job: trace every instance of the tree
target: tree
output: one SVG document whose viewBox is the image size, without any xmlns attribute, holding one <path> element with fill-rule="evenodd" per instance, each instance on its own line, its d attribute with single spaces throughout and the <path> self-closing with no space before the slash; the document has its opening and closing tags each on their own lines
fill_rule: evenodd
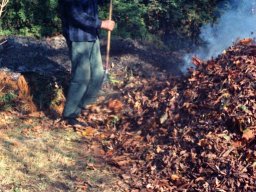
<svg viewBox="0 0 256 192">
<path fill-rule="evenodd" d="M 220 14 L 220 6 L 228 3 L 232 0 L 113 0 L 113 18 L 117 24 L 117 29 L 113 31 L 113 34 L 118 36 L 125 37 L 154 40 L 161 39 L 172 48 L 176 49 L 199 42 L 200 38 L 199 37 L 201 26 L 207 23 L 213 23 Z M 61 23 L 57 13 L 58 7 L 58 0 L 11 0 L 8 5 L 8 11 L 3 19 L 0 20 L 0 35 L 18 34 L 20 35 L 45 36 L 57 34 L 61 31 Z M 104 2 L 100 8 L 100 18 L 108 18 L 108 12 L 109 0 L 102 0 L 98 2 Z M 2 2 L 8 2 L 8 0 L 0 0 Z"/>
<path fill-rule="evenodd" d="M 5 8 L 7 5 L 9 1 L 10 0 L 2 0 L 0 6 L 0 17 L 1 17 L 5 9 Z"/>
<path fill-rule="evenodd" d="M 2 34 L 0 35 L 4 35 L 15 34 L 24 35 L 39 36 L 37 37 L 51 35 L 60 31 L 60 20 L 57 14 L 57 10 L 58 0 L 13 0 L 9 1 L 8 10 L 5 17 L 0 21 L 0 25 Z"/>
</svg>

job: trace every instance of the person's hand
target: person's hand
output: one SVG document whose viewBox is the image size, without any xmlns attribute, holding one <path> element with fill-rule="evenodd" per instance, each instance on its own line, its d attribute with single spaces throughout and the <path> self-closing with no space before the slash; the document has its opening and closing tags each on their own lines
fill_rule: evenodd
<svg viewBox="0 0 256 192">
<path fill-rule="evenodd" d="M 111 31 L 113 30 L 115 26 L 115 22 L 112 20 L 103 20 L 101 24 L 101 28 L 106 30 Z"/>
</svg>

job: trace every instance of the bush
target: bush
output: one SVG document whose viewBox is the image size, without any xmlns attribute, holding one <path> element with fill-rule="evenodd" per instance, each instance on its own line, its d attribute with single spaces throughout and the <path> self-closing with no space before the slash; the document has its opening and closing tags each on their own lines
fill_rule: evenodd
<svg viewBox="0 0 256 192">
<path fill-rule="evenodd" d="M 57 15 L 57 0 L 13 0 L 9 2 L 8 9 L 5 16 L 0 22 L 1 31 L 9 33 L 26 35 L 43 36 L 51 35 L 60 31 L 60 20 Z"/>
<path fill-rule="evenodd" d="M 117 28 L 114 32 L 116 35 L 124 37 L 138 38 L 143 39 L 147 34 L 148 33 L 144 19 L 147 10 L 145 5 L 136 1 L 132 1 L 115 0 L 114 3 L 114 18 L 117 22 Z"/>
<path fill-rule="evenodd" d="M 112 34 L 123 37 L 127 37 L 143 39 L 152 39 L 152 36 L 162 39 L 166 43 L 178 47 L 184 46 L 184 42 L 197 43 L 200 31 L 200 27 L 204 24 L 209 22 L 213 22 L 218 15 L 217 12 L 217 5 L 222 2 L 229 2 L 229 0 L 114 0 L 113 18 L 117 23 L 117 28 Z M 4 34 L 16 34 L 40 36 L 45 36 L 54 34 L 60 32 L 61 28 L 61 23 L 57 13 L 58 0 L 11 0 L 8 6 L 8 10 L 5 14 L 5 17 L 0 21 L 1 33 Z M 104 3 L 106 4 L 100 8 L 100 18 L 108 18 L 108 3 Z M 109 2 L 109 0 L 104 0 L 104 2 Z"/>
</svg>

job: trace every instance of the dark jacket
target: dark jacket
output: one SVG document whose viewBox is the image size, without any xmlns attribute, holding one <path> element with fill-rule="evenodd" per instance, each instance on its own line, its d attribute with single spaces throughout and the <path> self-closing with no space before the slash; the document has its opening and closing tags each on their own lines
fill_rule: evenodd
<svg viewBox="0 0 256 192">
<path fill-rule="evenodd" d="M 100 28 L 101 24 L 101 20 L 99 20 L 98 15 L 98 4 L 97 0 L 59 0 L 59 5 L 61 17 L 62 22 L 63 34 L 68 41 L 73 41 L 77 42 L 86 41 L 94 41 L 97 39 L 98 35 L 98 29 Z"/>
</svg>

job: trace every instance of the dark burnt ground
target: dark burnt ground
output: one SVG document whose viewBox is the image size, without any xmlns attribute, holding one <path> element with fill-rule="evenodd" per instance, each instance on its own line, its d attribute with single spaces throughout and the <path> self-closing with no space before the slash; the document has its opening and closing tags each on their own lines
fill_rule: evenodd
<svg viewBox="0 0 256 192">
<path fill-rule="evenodd" d="M 55 93 L 54 90 L 57 84 L 64 92 L 66 94 L 68 86 L 70 74 L 70 68 L 71 64 L 69 58 L 67 45 L 63 36 L 59 36 L 41 39 L 37 39 L 30 37 L 22 37 L 12 36 L 7 38 L 2 38 L 8 41 L 0 53 L 1 60 L 0 65 L 1 69 L 7 69 L 17 73 L 24 75 L 31 88 L 31 92 L 38 107 L 42 110 L 49 108 L 50 103 L 50 99 L 53 99 Z M 147 76 L 149 77 L 156 71 L 164 71 L 169 74 L 177 75 L 181 74 L 178 67 L 181 62 L 181 54 L 177 53 L 171 53 L 163 49 L 154 48 L 150 45 L 143 45 L 136 41 L 128 39 L 121 39 L 115 38 L 112 40 L 111 51 L 111 57 L 112 69 L 109 70 L 112 72 L 111 78 L 121 78 L 121 82 L 127 72 L 137 73 L 137 75 Z M 102 53 L 103 63 L 105 63 L 105 48 L 106 42 L 102 39 Z M 108 88 L 102 90 L 115 93 L 117 92 L 108 84 L 103 86 Z M 45 94 L 46 89 L 49 93 Z M 136 70 L 139 66 L 140 70 Z"/>
<path fill-rule="evenodd" d="M 65 40 L 62 36 L 58 36 L 50 38 L 40 39 L 40 40 L 30 37 L 18 37 L 15 36 L 6 38 L 8 42 L 4 45 L 4 49 L 0 52 L 1 60 L 1 68 L 5 67 L 15 72 L 27 73 L 32 72 L 43 75 L 54 76 L 58 76 L 61 72 L 63 76 L 70 71 L 70 63 L 68 55 L 68 51 Z M 177 75 L 180 74 L 178 66 L 180 65 L 182 55 L 178 53 L 171 53 L 165 49 L 161 49 L 153 48 L 152 45 L 143 45 L 136 41 L 128 39 L 119 39 L 117 38 L 112 40 L 111 47 L 111 56 L 115 63 L 121 62 L 122 57 L 128 56 L 131 60 L 130 63 L 123 63 L 123 67 L 127 67 L 131 63 L 134 63 L 134 59 L 136 64 L 141 63 L 149 64 L 160 69 L 165 70 L 171 74 Z M 101 41 L 102 46 L 103 60 L 105 59 L 105 40 Z"/>
</svg>

